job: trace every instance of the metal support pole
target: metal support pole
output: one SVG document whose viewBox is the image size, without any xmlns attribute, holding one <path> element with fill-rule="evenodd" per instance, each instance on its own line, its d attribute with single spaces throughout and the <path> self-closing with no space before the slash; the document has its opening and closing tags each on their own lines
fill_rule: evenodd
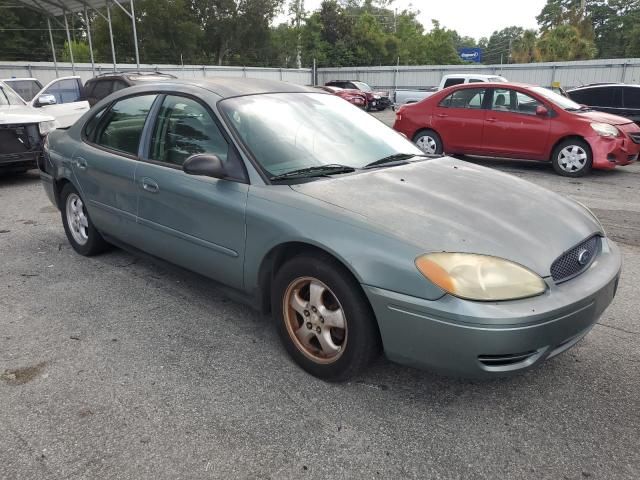
<svg viewBox="0 0 640 480">
<path fill-rule="evenodd" d="M 76 74 L 75 65 L 73 54 L 72 44 L 71 40 L 66 11 L 64 11 L 64 22 L 66 33 L 70 58 L 72 65 L 72 70 L 74 76 Z"/>
<path fill-rule="evenodd" d="M 92 73 L 94 77 L 95 75 L 95 65 L 93 48 L 92 44 L 92 40 L 90 24 L 89 18 L 86 6 L 85 5 L 84 11 L 84 15 L 86 24 L 88 41 L 90 50 L 90 56 L 92 67 Z"/>
<path fill-rule="evenodd" d="M 111 49 L 112 53 L 113 69 L 114 73 L 117 69 L 116 64 L 116 58 L 114 42 L 113 36 L 111 16 L 110 13 L 110 7 L 108 2 L 106 2 L 107 17 L 109 30 Z"/>
<path fill-rule="evenodd" d="M 136 26 L 136 22 L 134 8 L 134 1 L 130 0 L 131 16 L 132 24 L 134 39 L 135 52 L 137 69 L 139 72 L 140 68 L 139 51 L 138 46 L 138 42 Z"/>
<path fill-rule="evenodd" d="M 60 77 L 59 76 L 58 71 L 58 67 L 56 55 L 55 48 L 52 35 L 50 19 L 51 18 L 47 17 L 47 21 L 49 37 L 51 46 L 54 65 L 55 70 L 56 74 L 56 78 Z"/>
</svg>

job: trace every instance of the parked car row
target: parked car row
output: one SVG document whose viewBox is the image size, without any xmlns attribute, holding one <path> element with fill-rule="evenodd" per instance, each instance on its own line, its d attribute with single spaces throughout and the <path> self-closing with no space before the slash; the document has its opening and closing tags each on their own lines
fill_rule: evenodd
<svg viewBox="0 0 640 480">
<path fill-rule="evenodd" d="M 71 246 L 81 255 L 96 255 L 112 244 L 148 253 L 216 280 L 259 311 L 270 312 L 286 350 L 298 365 L 313 375 L 336 382 L 356 376 L 383 350 L 390 360 L 447 373 L 483 379 L 525 371 L 571 348 L 588 333 L 616 293 L 622 263 L 619 251 L 590 211 L 576 202 L 509 175 L 449 157 L 433 158 L 423 151 L 467 151 L 465 145 L 484 144 L 485 134 L 511 148 L 522 143 L 533 150 L 531 135 L 549 146 L 563 125 L 578 124 L 598 148 L 597 161 L 609 145 L 630 147 L 628 135 L 639 130 L 600 113 L 585 112 L 547 90 L 506 83 L 456 85 L 399 111 L 396 126 L 423 149 L 335 95 L 312 88 L 264 80 L 218 79 L 148 83 L 117 91 L 98 103 L 68 130 L 55 130 L 47 136 L 40 176 L 47 195 L 61 213 L 62 224 Z M 585 165 L 582 156 L 570 144 L 561 144 L 565 165 Z"/>
<path fill-rule="evenodd" d="M 430 154 L 461 154 L 549 161 L 560 175 L 575 177 L 584 175 L 594 169 L 610 169 L 637 161 L 640 150 L 640 127 L 627 118 L 593 110 L 546 88 L 522 84 L 498 82 L 482 84 L 464 84 L 447 88 L 420 102 L 400 107 L 397 111 L 394 128 L 411 139 L 424 152 Z"/>
</svg>

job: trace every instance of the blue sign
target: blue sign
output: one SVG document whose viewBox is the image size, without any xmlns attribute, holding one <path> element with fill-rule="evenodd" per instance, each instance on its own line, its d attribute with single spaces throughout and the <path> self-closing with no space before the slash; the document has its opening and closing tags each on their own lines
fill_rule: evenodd
<svg viewBox="0 0 640 480">
<path fill-rule="evenodd" d="M 460 58 L 464 61 L 479 63 L 483 62 L 482 61 L 482 53 L 483 53 L 481 48 L 460 48 L 458 51 Z"/>
</svg>

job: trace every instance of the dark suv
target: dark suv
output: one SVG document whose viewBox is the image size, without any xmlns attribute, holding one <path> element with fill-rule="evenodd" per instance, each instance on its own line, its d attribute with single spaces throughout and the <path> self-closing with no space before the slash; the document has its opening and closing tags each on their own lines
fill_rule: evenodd
<svg viewBox="0 0 640 480">
<path fill-rule="evenodd" d="M 355 80 L 334 80 L 326 83 L 325 85 L 347 89 L 353 89 L 358 90 L 364 93 L 366 97 L 367 103 L 365 107 L 367 111 L 376 110 L 384 110 L 391 105 L 391 102 L 388 91 L 375 91 L 367 84 L 363 82 Z"/>
<path fill-rule="evenodd" d="M 617 115 L 628 118 L 640 125 L 640 85 L 630 85 L 629 84 L 596 84 L 588 85 L 571 90 L 567 92 L 570 98 L 578 103 L 586 105 L 597 110 Z"/>
<path fill-rule="evenodd" d="M 85 95 L 91 106 L 114 92 L 134 85 L 156 81 L 164 81 L 178 78 L 174 75 L 151 71 L 134 71 L 130 72 L 110 72 L 99 75 L 87 81 L 84 87 Z"/>
</svg>

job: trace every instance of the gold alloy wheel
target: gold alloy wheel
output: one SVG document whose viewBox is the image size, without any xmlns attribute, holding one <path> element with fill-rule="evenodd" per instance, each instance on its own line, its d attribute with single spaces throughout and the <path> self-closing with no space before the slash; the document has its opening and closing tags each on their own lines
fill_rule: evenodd
<svg viewBox="0 0 640 480">
<path fill-rule="evenodd" d="M 287 288 L 283 297 L 283 309 L 285 325 L 289 336 L 300 352 L 315 363 L 324 364 L 329 364 L 338 360 L 343 353 L 347 342 L 347 323 L 344 311 L 336 296 L 329 287 L 317 279 L 310 277 L 299 277 L 291 282 Z"/>
</svg>

